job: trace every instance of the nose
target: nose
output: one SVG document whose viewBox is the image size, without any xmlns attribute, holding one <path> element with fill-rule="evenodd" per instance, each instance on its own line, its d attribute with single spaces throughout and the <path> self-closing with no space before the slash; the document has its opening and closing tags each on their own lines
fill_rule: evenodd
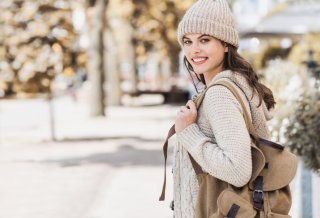
<svg viewBox="0 0 320 218">
<path fill-rule="evenodd" d="M 200 49 L 194 49 L 193 52 L 195 54 L 200 53 Z"/>
<path fill-rule="evenodd" d="M 194 43 L 193 46 L 192 50 L 194 54 L 199 53 L 201 50 L 198 44 L 199 43 Z"/>
</svg>

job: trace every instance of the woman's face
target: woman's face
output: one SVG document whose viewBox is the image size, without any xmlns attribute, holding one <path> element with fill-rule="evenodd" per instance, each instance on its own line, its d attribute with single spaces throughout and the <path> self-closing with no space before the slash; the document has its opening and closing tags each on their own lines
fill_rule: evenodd
<svg viewBox="0 0 320 218">
<path fill-rule="evenodd" d="M 209 82 L 215 75 L 223 70 L 223 66 L 225 53 L 229 49 L 221 41 L 209 35 L 192 33 L 190 34 L 186 34 L 183 38 L 183 48 L 184 54 L 189 62 L 192 66 L 195 73 L 204 75 L 206 82 Z"/>
</svg>

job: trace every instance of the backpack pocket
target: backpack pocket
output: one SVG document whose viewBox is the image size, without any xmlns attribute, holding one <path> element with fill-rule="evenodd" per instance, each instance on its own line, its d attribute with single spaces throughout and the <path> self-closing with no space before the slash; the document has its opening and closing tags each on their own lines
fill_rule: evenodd
<svg viewBox="0 0 320 218">
<path fill-rule="evenodd" d="M 281 214 L 288 214 L 290 210 L 291 206 L 292 203 L 291 198 L 290 186 L 288 184 L 287 186 L 279 190 L 268 192 L 268 204 L 272 213 Z"/>
<path fill-rule="evenodd" d="M 256 211 L 253 207 L 251 203 L 237 194 L 230 190 L 224 190 L 219 196 L 217 202 L 218 209 L 219 213 L 219 214 L 223 215 L 220 217 L 226 217 L 229 212 L 229 211 L 234 204 L 238 206 L 240 207 L 234 217 L 240 217 L 253 218 L 255 217 L 257 212 Z"/>
</svg>

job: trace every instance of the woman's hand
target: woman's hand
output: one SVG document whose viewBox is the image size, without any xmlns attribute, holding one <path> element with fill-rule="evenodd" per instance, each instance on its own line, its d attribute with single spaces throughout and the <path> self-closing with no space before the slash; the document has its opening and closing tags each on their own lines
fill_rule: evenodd
<svg viewBox="0 0 320 218">
<path fill-rule="evenodd" d="M 191 100 L 189 100 L 186 105 L 181 107 L 180 110 L 177 115 L 175 123 L 175 129 L 176 133 L 178 133 L 191 124 L 196 122 L 197 114 L 197 110 L 195 105 L 193 101 Z"/>
</svg>

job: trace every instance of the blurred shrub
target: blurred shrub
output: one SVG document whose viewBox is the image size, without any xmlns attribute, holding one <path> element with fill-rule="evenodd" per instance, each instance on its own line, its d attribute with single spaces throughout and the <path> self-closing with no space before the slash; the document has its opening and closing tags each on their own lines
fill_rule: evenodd
<svg viewBox="0 0 320 218">
<path fill-rule="evenodd" d="M 274 111 L 274 118 L 269 122 L 273 140 L 280 141 L 278 142 L 285 143 L 287 139 L 284 137 L 285 125 L 288 119 L 291 115 L 295 113 L 294 106 L 299 98 L 305 91 L 309 86 L 309 78 L 306 69 L 289 61 L 278 59 L 276 60 L 268 61 L 267 67 L 259 71 L 262 76 L 262 82 L 270 88 L 273 92 L 276 103 Z"/>
<path fill-rule="evenodd" d="M 320 136 L 319 132 L 320 128 L 320 91 L 315 90 L 307 94 L 302 95 L 297 104 L 296 109 L 294 114 L 290 117 L 288 125 L 286 129 L 285 136 L 287 139 L 287 144 L 291 149 L 294 152 L 298 155 L 301 156 L 304 161 L 306 166 L 320 174 Z"/>
</svg>

